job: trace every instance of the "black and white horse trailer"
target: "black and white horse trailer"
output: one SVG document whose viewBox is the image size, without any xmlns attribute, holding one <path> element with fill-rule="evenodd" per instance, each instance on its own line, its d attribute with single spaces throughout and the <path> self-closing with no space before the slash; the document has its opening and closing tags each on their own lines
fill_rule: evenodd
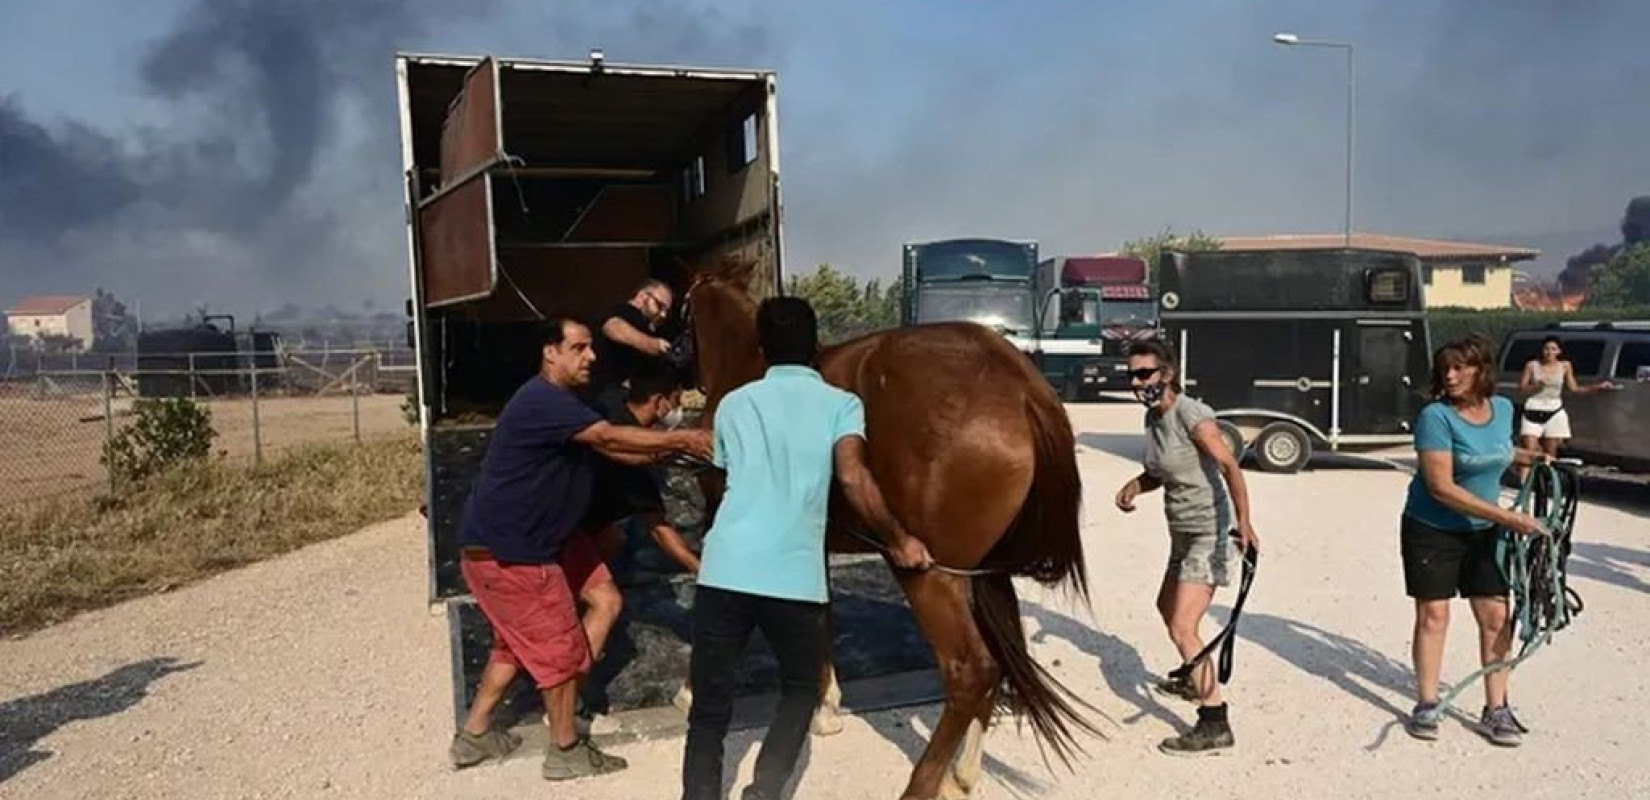
<svg viewBox="0 0 1650 800">
<path fill-rule="evenodd" d="M 1429 375 L 1430 339 L 1424 310 L 1421 264 L 1414 254 L 1362 249 L 1327 249 L 1230 252 L 1166 252 L 1160 262 L 1158 303 L 1165 340 L 1177 350 L 1185 392 L 1212 406 L 1235 453 L 1251 447 L 1258 465 L 1266 471 L 1293 472 L 1304 466 L 1315 449 L 1339 450 L 1404 444 L 1410 440 L 1412 421 L 1424 402 Z"/>
</svg>

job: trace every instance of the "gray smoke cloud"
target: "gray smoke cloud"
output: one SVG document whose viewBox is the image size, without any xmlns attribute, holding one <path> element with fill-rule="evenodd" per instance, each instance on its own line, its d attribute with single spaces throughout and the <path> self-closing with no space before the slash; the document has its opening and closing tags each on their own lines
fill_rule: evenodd
<svg viewBox="0 0 1650 800">
<path fill-rule="evenodd" d="M 102 130 L 77 122 L 49 125 L 31 118 L 19 98 L 0 98 L 0 282 L 7 300 L 28 292 L 88 291 L 96 284 L 145 299 L 151 312 L 180 313 L 204 303 L 245 313 L 290 301 L 313 307 L 353 307 L 365 300 L 389 306 L 408 292 L 400 189 L 399 134 L 391 64 L 395 50 L 448 50 L 496 21 L 502 3 L 439 5 L 432 0 L 200 0 L 134 65 L 128 80 L 163 111 L 164 123 L 128 130 Z M 683 2 L 611 2 L 570 13 L 563 5 L 517 7 L 520 18 L 475 52 L 578 57 L 591 45 L 607 42 L 611 55 L 651 59 L 730 57 L 762 52 L 769 35 L 760 24 Z"/>
<path fill-rule="evenodd" d="M 901 241 L 959 235 L 1039 238 L 1045 254 L 1102 251 L 1168 226 L 1228 234 L 1339 230 L 1341 213 L 1343 67 L 1338 53 L 1272 45 L 1275 30 L 1357 41 L 1359 48 L 1359 230 L 1537 243 L 1556 264 L 1589 242 L 1611 241 L 1623 200 L 1650 188 L 1639 132 L 1649 129 L 1650 52 L 1638 39 L 1650 26 L 1650 4 L 1630 0 L 1450 0 L 1433 4 L 1188 1 L 1150 11 L 1063 0 L 1024 14 L 1014 6 L 939 10 L 902 5 L 787 4 L 783 14 L 753 0 L 556 3 L 498 0 L 485 8 L 378 0 L 199 0 L 124 78 L 163 112 L 164 123 L 120 131 L 30 117 L 28 98 L 0 99 L 0 285 L 7 295 L 105 286 L 183 311 L 194 304 L 352 306 L 371 296 L 388 308 L 407 292 L 391 55 L 396 48 L 572 59 L 601 46 L 610 60 L 778 68 L 788 257 L 793 273 L 827 260 L 859 275 L 893 275 Z M 1562 248 L 1539 243 L 1562 233 Z"/>
</svg>

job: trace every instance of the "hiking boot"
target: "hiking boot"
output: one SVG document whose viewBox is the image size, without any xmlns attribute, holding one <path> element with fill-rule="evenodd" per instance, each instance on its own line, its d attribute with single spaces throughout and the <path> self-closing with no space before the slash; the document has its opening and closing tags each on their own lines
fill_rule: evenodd
<svg viewBox="0 0 1650 800">
<path fill-rule="evenodd" d="M 490 758 L 502 761 L 522 743 L 520 737 L 504 731 L 492 730 L 479 735 L 460 730 L 456 732 L 449 750 L 450 761 L 454 767 L 460 769 L 476 765 Z"/>
<path fill-rule="evenodd" d="M 565 780 L 598 776 L 622 771 L 629 766 L 625 759 L 607 754 L 598 749 L 587 739 L 580 739 L 570 748 L 565 750 L 553 744 L 548 745 L 541 773 L 545 780 Z"/>
<path fill-rule="evenodd" d="M 1521 735 L 1525 731 L 1508 706 L 1491 709 L 1486 706 L 1482 712 L 1479 724 L 1479 732 L 1495 745 L 1506 747 L 1515 747 L 1521 745 Z"/>
<path fill-rule="evenodd" d="M 1153 686 L 1158 692 L 1190 702 L 1196 702 L 1200 699 L 1197 688 L 1190 675 L 1186 674 L 1172 674 L 1157 681 Z"/>
<path fill-rule="evenodd" d="M 1199 707 L 1198 712 L 1198 721 L 1192 729 L 1181 735 L 1163 740 L 1158 746 L 1161 751 L 1170 755 L 1191 756 L 1216 754 L 1221 750 L 1233 747 L 1236 743 L 1226 715 L 1227 706 L 1223 705 L 1213 707 Z"/>
<path fill-rule="evenodd" d="M 1407 733 L 1417 739 L 1431 741 L 1438 739 L 1440 732 L 1440 707 L 1438 703 L 1418 703 L 1414 708 L 1411 715 L 1404 720 L 1404 728 Z"/>
</svg>

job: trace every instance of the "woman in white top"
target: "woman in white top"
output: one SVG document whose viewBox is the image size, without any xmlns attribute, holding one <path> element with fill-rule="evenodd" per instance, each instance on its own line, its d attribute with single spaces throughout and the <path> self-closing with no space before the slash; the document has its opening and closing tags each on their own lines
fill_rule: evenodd
<svg viewBox="0 0 1650 800">
<path fill-rule="evenodd" d="M 1561 442 L 1571 437 L 1569 422 L 1562 400 L 1564 389 L 1579 395 L 1615 387 L 1609 380 L 1588 386 L 1578 385 L 1571 362 L 1563 358 L 1560 340 L 1555 335 L 1543 339 L 1541 356 L 1526 363 L 1518 388 L 1527 395 L 1519 430 L 1524 449 L 1535 450 L 1538 442 L 1549 457 L 1556 458 Z M 1520 467 L 1520 480 L 1528 468 Z"/>
</svg>

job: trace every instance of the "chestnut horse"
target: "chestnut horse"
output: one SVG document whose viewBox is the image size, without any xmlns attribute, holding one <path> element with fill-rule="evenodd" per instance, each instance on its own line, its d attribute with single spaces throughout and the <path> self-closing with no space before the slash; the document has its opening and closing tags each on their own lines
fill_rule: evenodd
<svg viewBox="0 0 1650 800">
<path fill-rule="evenodd" d="M 822 350 L 816 365 L 828 383 L 858 395 L 864 404 L 869 465 L 893 514 L 929 548 L 940 569 L 895 572 L 921 630 L 932 647 L 944 684 L 944 710 L 902 796 L 909 799 L 965 796 L 981 775 L 982 738 L 998 703 L 1028 719 L 1040 745 L 1047 743 L 1065 763 L 1076 744 L 1069 725 L 1099 734 L 1072 704 L 1087 706 L 1034 661 L 1028 652 L 1012 576 L 1028 576 L 1046 585 L 1063 585 L 1088 598 L 1080 530 L 1081 485 L 1072 430 L 1061 401 L 1028 359 L 996 332 L 967 322 L 910 327 L 875 333 Z M 765 372 L 755 325 L 756 303 L 748 289 L 749 266 L 730 261 L 697 271 L 682 303 L 694 341 L 698 380 L 707 398 L 700 425 L 711 425 L 720 399 Z M 864 526 L 838 491 L 833 490 L 826 548 L 837 553 L 870 552 Z M 721 474 L 701 476 L 711 514 L 720 495 Z"/>
</svg>

